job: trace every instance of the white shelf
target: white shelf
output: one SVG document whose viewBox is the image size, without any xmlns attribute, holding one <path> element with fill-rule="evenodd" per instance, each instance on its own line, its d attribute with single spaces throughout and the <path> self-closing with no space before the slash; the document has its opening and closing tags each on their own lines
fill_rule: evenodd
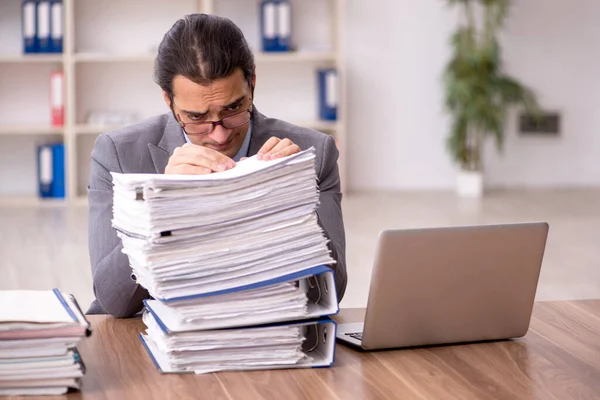
<svg viewBox="0 0 600 400">
<path fill-rule="evenodd" d="M 0 125 L 0 135 L 61 135 L 64 131 L 64 127 L 54 127 L 49 125 L 39 124 L 35 124 L 27 125 L 29 124 L 9 125 Z"/>
<path fill-rule="evenodd" d="M 288 62 L 335 62 L 337 55 L 334 51 L 307 51 L 275 52 L 269 52 L 255 51 L 255 60 L 257 63 Z M 157 54 L 155 53 L 125 53 L 121 54 L 117 53 L 112 54 L 108 53 L 77 53 L 72 56 L 76 63 L 100 63 L 123 62 L 154 62 Z"/>
<path fill-rule="evenodd" d="M 63 54 L 8 54 L 6 55 L 0 55 L 0 63 L 23 63 L 32 64 L 63 63 Z"/>
<path fill-rule="evenodd" d="M 122 54 L 116 53 L 77 53 L 72 56 L 76 63 L 100 63 L 123 62 L 153 62 L 156 57 L 156 53 L 126 53 Z"/>
<path fill-rule="evenodd" d="M 336 61 L 337 55 L 334 51 L 314 51 L 270 52 L 265 52 L 257 51 L 255 54 L 255 62 L 259 63 L 272 62 L 332 62 Z"/>
</svg>

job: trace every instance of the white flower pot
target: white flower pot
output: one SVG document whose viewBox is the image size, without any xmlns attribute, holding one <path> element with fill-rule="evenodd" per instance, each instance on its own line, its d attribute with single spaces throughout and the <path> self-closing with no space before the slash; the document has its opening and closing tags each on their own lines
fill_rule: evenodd
<svg viewBox="0 0 600 400">
<path fill-rule="evenodd" d="M 472 171 L 460 170 L 457 177 L 456 188 L 457 195 L 461 197 L 476 198 L 481 198 L 483 195 L 483 173 L 479 171 Z"/>
</svg>

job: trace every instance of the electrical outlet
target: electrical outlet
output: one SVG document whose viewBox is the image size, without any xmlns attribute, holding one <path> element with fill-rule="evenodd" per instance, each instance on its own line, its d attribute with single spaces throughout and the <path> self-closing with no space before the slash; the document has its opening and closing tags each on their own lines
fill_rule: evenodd
<svg viewBox="0 0 600 400">
<path fill-rule="evenodd" d="M 524 135 L 547 135 L 558 136 L 560 133 L 560 117 L 559 113 L 544 113 L 538 118 L 528 114 L 520 115 L 519 128 L 520 133 Z"/>
</svg>

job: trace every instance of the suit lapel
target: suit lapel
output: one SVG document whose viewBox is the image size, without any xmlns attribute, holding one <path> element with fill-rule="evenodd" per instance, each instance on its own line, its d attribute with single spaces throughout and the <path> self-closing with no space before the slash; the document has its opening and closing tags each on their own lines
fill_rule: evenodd
<svg viewBox="0 0 600 400">
<path fill-rule="evenodd" d="M 148 146 L 150 153 L 156 172 L 160 174 L 164 173 L 166 167 L 169 159 L 175 149 L 176 148 L 182 146 L 186 142 L 180 126 L 170 113 L 165 127 L 163 135 L 157 146 L 149 142 Z"/>
</svg>

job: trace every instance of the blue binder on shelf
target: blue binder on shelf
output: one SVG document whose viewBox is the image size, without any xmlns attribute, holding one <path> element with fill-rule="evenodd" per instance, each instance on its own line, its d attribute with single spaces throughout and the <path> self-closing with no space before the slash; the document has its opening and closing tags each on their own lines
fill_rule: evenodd
<svg viewBox="0 0 600 400">
<path fill-rule="evenodd" d="M 265 52 L 285 52 L 291 50 L 291 27 L 292 23 L 291 18 L 291 5 L 289 0 L 263 0 L 260 6 L 262 50 Z"/>
<path fill-rule="evenodd" d="M 53 164 L 53 173 L 52 198 L 65 198 L 65 163 L 64 144 L 56 144 L 52 146 Z"/>
<path fill-rule="evenodd" d="M 319 114 L 319 119 L 324 120 L 333 121 L 337 120 L 338 92 L 338 81 L 337 70 L 333 68 L 326 69 L 322 69 L 318 70 Z"/>
<path fill-rule="evenodd" d="M 37 2 L 37 49 L 39 53 L 47 53 L 51 52 L 51 23 L 50 0 L 41 0 Z"/>
<path fill-rule="evenodd" d="M 22 26 L 23 48 L 24 53 L 37 53 L 37 1 L 33 0 L 24 0 L 22 4 Z"/>
<path fill-rule="evenodd" d="M 38 147 L 38 193 L 41 198 L 48 198 L 52 197 L 53 175 L 53 150 L 51 145 L 43 145 Z"/>
<path fill-rule="evenodd" d="M 63 0 L 50 0 L 50 46 L 49 50 L 53 53 L 63 53 L 63 35 L 64 30 L 63 19 Z"/>
<path fill-rule="evenodd" d="M 64 144 L 53 144 L 51 145 L 42 145 L 38 147 L 38 193 L 41 198 L 65 198 L 65 169 Z"/>
</svg>

